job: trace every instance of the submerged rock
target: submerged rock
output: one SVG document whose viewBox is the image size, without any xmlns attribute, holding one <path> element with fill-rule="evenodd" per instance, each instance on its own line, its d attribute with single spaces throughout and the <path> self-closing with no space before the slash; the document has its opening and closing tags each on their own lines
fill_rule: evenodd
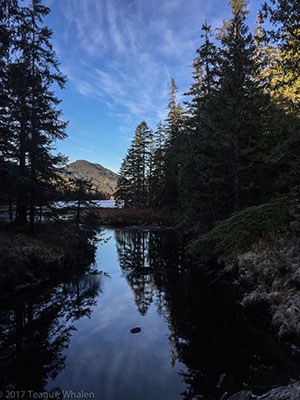
<svg viewBox="0 0 300 400">
<path fill-rule="evenodd" d="M 143 267 L 139 268 L 136 272 L 138 274 L 144 275 L 151 274 L 153 273 L 153 269 L 149 267 Z"/>
<path fill-rule="evenodd" d="M 129 331 L 133 334 L 135 334 L 141 332 L 141 328 L 139 327 L 135 327 L 137 328 L 133 328 Z"/>
</svg>

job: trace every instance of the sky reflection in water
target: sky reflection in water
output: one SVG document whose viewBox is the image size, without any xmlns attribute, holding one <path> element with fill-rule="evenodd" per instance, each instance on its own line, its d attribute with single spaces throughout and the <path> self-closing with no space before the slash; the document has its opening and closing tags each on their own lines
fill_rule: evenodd
<svg viewBox="0 0 300 400">
<path fill-rule="evenodd" d="M 140 304 L 136 304 L 139 290 L 137 286 L 131 287 L 126 278 L 127 274 L 121 270 L 117 252 L 115 235 L 113 230 L 106 230 L 103 239 L 111 238 L 104 244 L 100 244 L 97 256 L 97 261 L 99 269 L 109 274 L 109 277 L 103 277 L 101 287 L 102 291 L 96 299 L 97 303 L 92 310 L 92 315 L 90 319 L 84 318 L 76 322 L 70 345 L 67 351 L 66 367 L 63 372 L 59 374 L 54 382 L 49 382 L 47 389 L 58 387 L 66 390 L 95 392 L 101 400 L 110 399 L 171 399 L 179 398 L 185 386 L 177 372 L 184 369 L 184 365 L 178 362 L 172 368 L 172 348 L 170 338 L 170 330 L 164 316 L 157 314 L 156 298 L 155 294 L 146 293 L 146 298 L 141 298 Z M 155 287 L 152 275 L 140 276 L 136 277 L 141 281 L 142 290 L 150 288 L 154 293 Z M 130 330 L 136 327 L 141 327 L 141 333 L 132 334 Z M 149 307 L 146 312 L 143 300 Z"/>
<path fill-rule="evenodd" d="M 299 378 L 300 355 L 284 344 L 278 342 L 257 318 L 256 310 L 244 310 L 239 303 L 234 286 L 225 279 L 216 279 L 216 272 L 211 268 L 192 266 L 184 258 L 178 238 L 173 232 L 146 232 L 137 230 L 105 229 L 101 235 L 97 256 L 98 269 L 104 273 L 73 278 L 55 286 L 39 285 L 2 300 L 0 310 L 0 388 L 22 390 L 49 391 L 58 389 L 75 391 L 94 392 L 96 399 L 103 400 L 187 400 L 196 399 L 215 400 L 242 390 L 251 390 L 256 394 L 261 394 L 277 385 L 287 384 L 291 378 Z M 140 332 L 130 333 L 133 328 L 141 328 Z"/>
</svg>

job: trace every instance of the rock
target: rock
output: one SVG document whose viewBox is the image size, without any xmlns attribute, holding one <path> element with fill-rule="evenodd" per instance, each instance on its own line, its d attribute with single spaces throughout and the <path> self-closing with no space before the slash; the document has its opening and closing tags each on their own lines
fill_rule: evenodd
<svg viewBox="0 0 300 400">
<path fill-rule="evenodd" d="M 260 400 L 300 400 L 300 381 L 292 383 L 285 386 L 283 386 L 272 389 L 266 393 L 260 396 L 253 395 L 253 393 L 248 391 L 243 391 L 235 394 L 231 396 L 228 400 L 255 400 L 253 399 Z"/>
<path fill-rule="evenodd" d="M 257 397 L 254 397 L 250 391 L 245 391 L 245 390 L 235 394 L 228 399 L 231 400 L 252 400 L 256 398 Z"/>
<path fill-rule="evenodd" d="M 139 268 L 136 272 L 139 274 L 144 275 L 151 274 L 153 273 L 153 269 L 149 267 L 143 267 Z"/>
<path fill-rule="evenodd" d="M 135 327 L 137 328 L 133 328 L 129 331 L 133 334 L 135 334 L 141 332 L 141 328 L 139 327 Z"/>
</svg>

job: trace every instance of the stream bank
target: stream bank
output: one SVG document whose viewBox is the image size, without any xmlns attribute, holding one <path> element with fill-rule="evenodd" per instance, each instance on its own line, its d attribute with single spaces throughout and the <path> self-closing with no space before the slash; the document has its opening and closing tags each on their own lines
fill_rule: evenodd
<svg viewBox="0 0 300 400">
<path fill-rule="evenodd" d="M 65 222 L 46 222 L 48 223 L 37 224 L 35 235 L 31 236 L 22 232 L 16 233 L 8 224 L 1 224 L 0 231 L 0 288 L 2 295 L 10 292 L 18 288 L 39 283 L 42 281 L 60 279 L 63 274 L 68 273 L 81 273 L 93 262 L 95 253 L 94 232 L 86 228 L 78 228 L 74 224 Z"/>
<path fill-rule="evenodd" d="M 257 317 L 239 303 L 239 288 L 230 282 L 230 274 L 219 277 L 217 266 L 204 265 L 200 268 L 183 251 L 181 238 L 173 231 L 114 228 L 99 228 L 95 269 L 99 273 L 66 278 L 65 281 L 46 283 L 13 293 L 0 301 L 0 387 L 52 393 L 54 391 L 95 392 L 95 398 L 105 400 L 129 398 L 133 400 L 195 400 L 203 399 L 207 400 L 226 399 L 242 391 L 247 391 L 259 396 L 275 387 L 289 384 L 290 379 L 298 379 L 300 375 L 300 355 L 272 335 L 269 330 L 257 322 Z"/>
</svg>

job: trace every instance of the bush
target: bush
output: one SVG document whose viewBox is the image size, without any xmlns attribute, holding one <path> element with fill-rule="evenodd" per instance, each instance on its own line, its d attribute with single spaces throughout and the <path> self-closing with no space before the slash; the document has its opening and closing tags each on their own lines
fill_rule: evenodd
<svg viewBox="0 0 300 400">
<path fill-rule="evenodd" d="M 286 232 L 289 228 L 288 202 L 286 197 L 282 197 L 258 206 L 250 207 L 242 211 L 235 213 L 230 217 L 224 220 L 217 222 L 213 229 L 190 244 L 188 249 L 189 253 L 196 255 L 203 261 L 207 261 L 222 256 L 228 256 L 247 251 L 257 242 L 262 239 L 266 241 L 271 241 L 277 233 Z"/>
</svg>

